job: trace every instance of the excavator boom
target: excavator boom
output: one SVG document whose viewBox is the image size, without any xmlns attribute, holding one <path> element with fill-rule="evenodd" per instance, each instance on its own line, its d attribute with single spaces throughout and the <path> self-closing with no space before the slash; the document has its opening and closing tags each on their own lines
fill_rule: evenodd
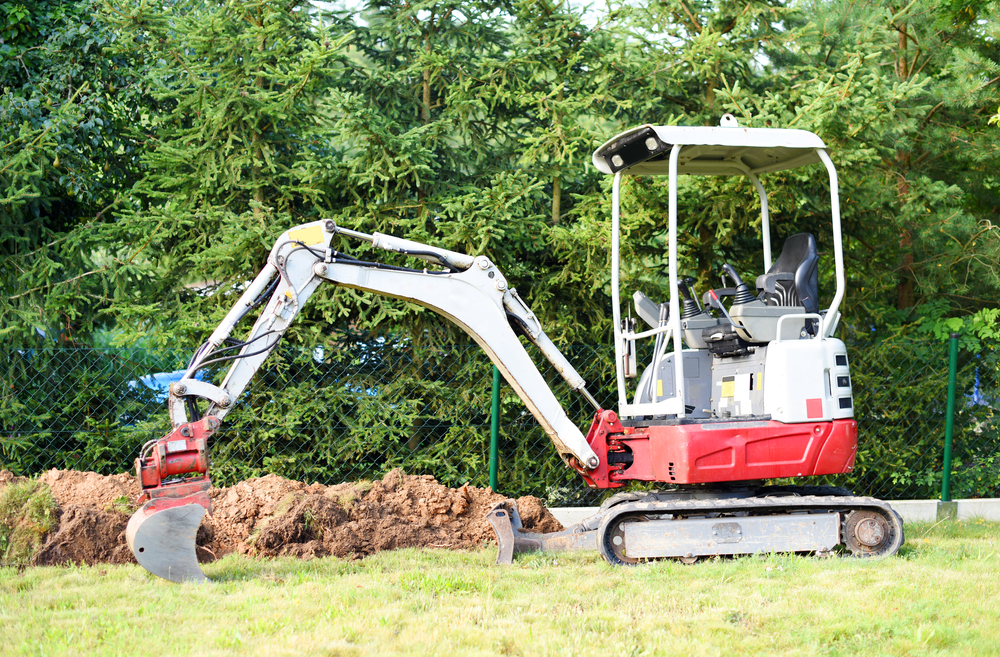
<svg viewBox="0 0 1000 657">
<path fill-rule="evenodd" d="M 339 227 L 331 220 L 303 224 L 284 233 L 276 242 L 266 264 L 211 336 L 196 352 L 182 379 L 171 385 L 168 401 L 172 430 L 167 436 L 147 443 L 135 465 L 147 503 L 130 519 L 126 537 L 141 566 L 170 581 L 204 581 L 205 577 L 197 563 L 195 537 L 204 512 L 210 511 L 208 440 L 315 291 L 325 282 L 405 300 L 431 309 L 461 327 L 480 345 L 545 431 L 565 462 L 579 471 L 591 471 L 601 463 L 579 428 L 570 420 L 521 343 L 513 326 L 533 342 L 571 387 L 583 394 L 598 412 L 600 408 L 585 388 L 585 381 L 546 336 L 539 321 L 496 266 L 486 256 L 472 256 L 379 233 L 371 235 Z M 363 261 L 330 248 L 331 240 L 337 234 L 433 263 L 441 269 L 411 269 Z M 267 301 L 236 355 L 227 342 L 239 321 Z M 224 360 L 233 362 L 220 386 L 195 377 L 201 368 Z M 199 399 L 209 403 L 203 417 L 191 417 Z"/>
</svg>

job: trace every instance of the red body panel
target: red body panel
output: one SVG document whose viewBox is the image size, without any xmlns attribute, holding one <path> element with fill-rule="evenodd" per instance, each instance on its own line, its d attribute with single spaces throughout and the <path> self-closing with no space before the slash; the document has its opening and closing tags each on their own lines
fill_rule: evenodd
<svg viewBox="0 0 1000 657">
<path fill-rule="evenodd" d="M 628 481 L 645 481 L 682 484 L 751 480 L 846 473 L 853 469 L 857 442 L 857 423 L 851 419 L 790 424 L 773 421 L 740 421 L 624 428 L 613 411 L 602 411 L 596 415 L 587 439 L 602 463 L 596 470 L 581 472 L 590 486 L 600 488 L 616 488 Z"/>
</svg>

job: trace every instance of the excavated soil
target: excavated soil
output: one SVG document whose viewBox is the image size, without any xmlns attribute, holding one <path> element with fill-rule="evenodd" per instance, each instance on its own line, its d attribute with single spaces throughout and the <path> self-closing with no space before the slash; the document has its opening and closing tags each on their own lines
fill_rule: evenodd
<svg viewBox="0 0 1000 657">
<path fill-rule="evenodd" d="M 25 480 L 25 477 L 17 477 L 13 475 L 10 471 L 4 470 L 0 470 L 0 486 L 3 486 Z"/>
<path fill-rule="evenodd" d="M 211 490 L 212 513 L 204 518 L 197 538 L 199 562 L 207 562 L 234 552 L 254 556 L 290 555 L 305 558 L 328 556 L 359 558 L 383 550 L 411 547 L 460 549 L 476 547 L 496 540 L 485 515 L 492 505 L 506 498 L 489 490 L 465 486 L 456 489 L 440 485 L 431 475 L 415 476 L 392 470 L 382 480 L 325 486 L 288 480 L 275 475 L 243 481 L 231 487 Z M 124 537 L 129 516 L 138 506 L 140 489 L 133 475 L 125 473 L 109 476 L 88 472 L 52 470 L 42 476 L 59 505 L 59 525 L 50 533 L 33 561 L 39 565 L 71 563 L 135 563 Z M 553 532 L 563 528 L 539 499 L 531 496 L 516 500 L 525 529 L 536 532 Z M 0 471 L 0 488 L 15 480 L 8 471 Z"/>
</svg>

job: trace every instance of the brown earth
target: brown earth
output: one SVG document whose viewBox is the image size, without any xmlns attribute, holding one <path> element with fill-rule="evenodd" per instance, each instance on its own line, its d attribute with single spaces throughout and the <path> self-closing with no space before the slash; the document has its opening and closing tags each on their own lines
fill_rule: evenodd
<svg viewBox="0 0 1000 657">
<path fill-rule="evenodd" d="M 18 477 L 13 475 L 10 471 L 4 470 L 0 470 L 0 486 L 3 486 L 23 481 L 27 478 L 24 477 Z"/>
<path fill-rule="evenodd" d="M 383 550 L 407 547 L 470 548 L 494 541 L 494 534 L 485 516 L 492 505 L 506 498 L 489 490 L 465 486 L 456 489 L 443 486 L 430 476 L 407 475 L 395 469 L 378 481 L 345 483 L 333 486 L 309 485 L 272 475 L 241 482 L 231 487 L 211 490 L 212 514 L 206 516 L 198 533 L 198 557 L 203 563 L 233 552 L 255 556 L 291 555 L 303 558 L 331 556 L 359 558 Z M 137 507 L 140 490 L 134 476 L 126 473 L 109 476 L 89 472 L 50 470 L 40 479 L 50 487 L 59 506 L 60 521 L 57 529 L 49 533 L 34 562 L 40 565 L 67 563 L 135 563 L 125 541 L 125 529 L 130 513 Z M 517 499 L 518 511 L 526 530 L 550 533 L 563 528 L 538 498 L 530 496 Z M 9 472 L 0 471 L 0 488 L 14 479 Z"/>
</svg>

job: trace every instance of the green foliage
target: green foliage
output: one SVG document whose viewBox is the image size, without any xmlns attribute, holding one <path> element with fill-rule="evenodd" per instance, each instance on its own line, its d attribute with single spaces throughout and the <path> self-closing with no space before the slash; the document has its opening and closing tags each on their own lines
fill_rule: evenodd
<svg viewBox="0 0 1000 657">
<path fill-rule="evenodd" d="M 0 489 L 0 566 L 27 565 L 42 543 L 45 536 L 57 523 L 57 504 L 48 486 L 38 481 L 27 480 L 13 482 Z"/>
<path fill-rule="evenodd" d="M 328 484 L 380 477 L 396 466 L 412 474 L 432 474 L 447 485 L 487 486 L 491 384 L 491 365 L 478 346 L 417 346 L 411 341 L 368 337 L 321 353 L 280 348 L 262 368 L 213 441 L 213 480 L 221 486 L 269 473 Z M 160 396 L 138 381 L 148 373 L 178 367 L 182 362 L 147 352 L 53 350 L 29 354 L 7 351 L 0 403 L 5 440 L 0 453 L 0 466 L 24 475 L 52 467 L 91 469 L 110 474 L 129 468 L 137 444 L 162 435 L 169 422 Z M 887 499 L 936 498 L 940 491 L 947 388 L 947 342 L 906 333 L 878 339 L 849 335 L 856 418 L 861 429 L 855 470 L 830 482 Z M 959 365 L 954 442 L 953 490 L 964 496 L 985 497 L 998 495 L 995 454 L 1000 442 L 993 406 L 998 395 L 996 353 L 991 347 L 975 355 L 964 351 Z M 586 505 L 599 503 L 606 492 L 586 490 L 575 473 L 558 459 L 547 437 L 513 392 L 503 385 L 500 414 L 500 490 L 509 495 L 537 494 L 554 504 Z M 610 408 L 616 398 L 611 361 L 604 347 L 576 346 L 565 349 L 600 403 Z M 550 369 L 542 369 L 553 391 L 577 426 L 587 427 L 593 410 Z"/>
<path fill-rule="evenodd" d="M 148 354 L 140 350 L 0 350 L 0 429 L 9 440 L 0 445 L 3 466 L 19 474 L 35 473 L 48 468 L 89 469 L 111 473 L 128 469 L 136 454 L 136 446 L 154 436 L 139 431 L 136 425 L 165 409 L 155 393 L 137 380 L 152 372 L 175 369 L 178 364 L 167 355 Z M 155 431 L 162 431 L 162 423 Z"/>
<path fill-rule="evenodd" d="M 9 202 L 45 204 L 45 165 L 59 155 L 64 191 L 117 214 L 112 225 L 101 211 L 89 212 L 97 224 L 41 218 L 48 231 L 29 239 L 11 226 L 6 232 L 24 258 L 6 274 L 22 332 L 30 325 L 91 326 L 109 302 L 120 340 L 197 343 L 229 304 L 228 292 L 252 276 L 279 230 L 324 214 L 356 229 L 384 231 L 492 257 L 518 286 L 557 339 L 594 343 L 607 341 L 607 184 L 588 164 L 590 150 L 617 130 L 640 122 L 713 124 L 724 110 L 734 111 L 745 124 L 809 128 L 824 137 L 840 166 L 849 276 L 844 320 L 896 325 L 922 317 L 927 301 L 947 299 L 951 317 L 989 308 L 998 287 L 994 149 L 985 127 L 997 104 L 995 45 L 994 6 L 911 3 L 901 10 L 828 2 L 673 2 L 586 12 L 550 2 L 370 2 L 360 15 L 318 12 L 307 3 L 212 1 L 157 4 L 29 4 L 9 14 L 19 33 L 49 35 L 44 49 L 30 49 L 24 36 L 5 47 L 7 77 L 26 80 L 12 97 L 42 119 L 52 114 L 78 129 L 60 131 L 31 122 L 7 142 L 35 141 L 46 157 L 5 152 Z M 707 285 L 725 260 L 750 274 L 758 273 L 756 195 L 745 180 L 690 180 L 681 187 L 681 269 Z M 457 332 L 420 308 L 346 291 L 320 293 L 288 339 L 310 347 L 332 328 L 410 333 L 420 343 L 456 342 Z M 632 180 L 626 186 L 624 282 L 659 298 L 665 293 L 663 226 L 666 190 L 661 181 Z M 825 257 L 829 250 L 825 175 L 820 171 L 767 176 L 777 238 L 806 229 L 817 234 Z M 66 83 L 93 69 L 87 93 L 69 105 Z M 104 158 L 111 172 L 66 169 Z M 832 285 L 832 266 L 824 256 L 824 288 Z"/>
<path fill-rule="evenodd" d="M 903 485 L 930 495 L 939 466 L 943 354 L 939 340 L 955 330 L 962 335 L 961 390 L 980 401 L 958 406 L 963 422 L 955 456 L 971 490 L 990 491 L 996 368 L 1000 164 L 992 120 L 1000 103 L 1000 21 L 993 3 L 871 3 L 694 0 L 580 9 L 547 0 L 368 1 L 359 13 L 319 10 L 304 0 L 154 0 L 0 1 L 0 336 L 16 347 L 128 344 L 182 350 L 202 342 L 263 263 L 276 236 L 292 225 L 326 216 L 357 230 L 384 232 L 488 257 L 499 265 L 559 344 L 609 344 L 610 180 L 590 167 L 590 151 L 621 129 L 642 123 L 712 125 L 728 110 L 745 125 L 811 129 L 824 139 L 839 170 L 848 278 L 841 325 L 852 355 L 863 440 L 851 484 L 872 492 Z M 468 342 L 460 330 L 422 307 L 347 289 L 321 289 L 285 337 L 289 349 L 273 356 L 226 423 L 215 448 L 220 483 L 267 472 L 326 481 L 378 474 L 394 466 L 435 474 L 447 483 L 484 482 L 489 369 L 484 357 L 437 346 Z M 144 374 L 181 367 L 181 357 L 102 374 L 108 355 L 95 352 L 71 368 L 43 350 L 5 353 L 0 448 L 5 463 L 26 472 L 40 464 L 123 469 L 141 440 L 162 435 L 167 421 L 154 392 L 131 384 Z M 728 261 L 748 279 L 761 272 L 758 197 L 747 180 L 694 177 L 680 181 L 680 268 L 704 289 Z M 631 177 L 622 187 L 622 290 L 640 289 L 656 300 L 666 299 L 666 181 Z M 834 290 L 828 180 L 818 168 L 765 175 L 775 245 L 800 230 L 820 238 L 822 295 Z M 549 491 L 551 499 L 572 498 L 575 475 L 561 465 L 521 402 L 507 393 L 502 406 L 502 479 L 511 492 Z M 599 348 L 569 352 L 602 402 L 615 399 L 610 357 Z M 574 421 L 585 427 L 590 411 L 555 384 Z M 357 257 L 408 265 L 406 258 L 351 246 Z"/>
<path fill-rule="evenodd" d="M 269 473 L 302 480 L 330 483 L 379 476 L 397 466 L 410 473 L 432 473 L 451 486 L 471 482 L 486 486 L 490 391 L 489 378 L 490 365 L 478 347 L 415 347 L 408 341 L 371 340 L 348 343 L 318 359 L 314 353 L 279 349 L 261 372 L 213 441 L 213 479 L 222 486 Z M 169 422 L 161 395 L 139 380 L 153 372 L 176 369 L 182 364 L 170 354 L 141 350 L 8 350 L 1 352 L 0 417 L 4 440 L 0 447 L 0 466 L 22 475 L 53 467 L 93 470 L 110 474 L 129 468 L 139 444 L 162 435 Z M 531 476 L 524 474 L 522 487 Z"/>
<path fill-rule="evenodd" d="M 988 450 L 984 449 L 970 455 L 966 461 L 955 461 L 951 484 L 952 498 L 957 499 L 981 497 L 986 498 L 997 498 L 1000 494 L 1000 460 L 994 450 Z M 997 444 L 995 435 L 993 443 Z"/>
<path fill-rule="evenodd" d="M 798 32 L 775 66 L 744 87 L 729 86 L 723 95 L 750 124 L 809 128 L 819 134 L 829 146 L 839 168 L 849 282 L 845 318 L 879 324 L 911 321 L 925 313 L 925 303 L 946 299 L 953 316 L 995 306 L 1000 235 L 995 227 L 998 208 L 994 192 L 997 150 L 985 126 L 1000 97 L 995 78 L 999 63 L 994 34 L 999 24 L 994 4 L 969 4 L 956 13 L 939 3 L 913 2 L 901 9 L 884 3 L 881 8 L 819 1 L 799 5 Z M 798 224 L 825 192 L 797 178 L 792 187 L 779 193 L 775 204 L 779 212 L 788 209 Z M 953 19 L 971 12 L 976 20 Z"/>
<path fill-rule="evenodd" d="M 483 478 L 489 391 L 466 385 L 486 364 L 476 348 L 417 348 L 406 342 L 383 341 L 344 344 L 341 350 L 325 353 L 321 361 L 308 353 L 284 351 L 258 376 L 243 402 L 229 417 L 216 445 L 217 475 L 230 482 L 272 471 L 294 479 L 334 482 L 377 476 L 399 466 L 409 473 L 431 472 L 451 486 Z"/>
<path fill-rule="evenodd" d="M 119 37 L 100 14 L 98 0 L 86 0 L 70 3 L 26 0 L 22 3 L 5 3 L 7 25 L 0 46 L 0 290 L 0 336 L 30 345 L 40 334 L 72 344 L 87 341 L 90 332 L 104 320 L 100 313 L 108 307 L 111 286 L 127 284 L 129 280 L 111 277 L 106 243 L 95 238 L 95 227 L 109 220 L 111 212 L 137 177 L 135 156 L 142 144 L 127 133 L 127 127 L 140 121 L 150 103 L 139 82 L 143 61 L 111 52 Z"/>
<path fill-rule="evenodd" d="M 136 507 L 127 495 L 123 495 L 116 498 L 104 508 L 108 511 L 113 511 L 127 515 L 131 515 L 136 509 Z"/>
<path fill-rule="evenodd" d="M 612 64 L 629 60 L 613 49 L 604 30 L 586 28 L 579 14 L 560 6 L 522 2 L 511 7 L 496 3 L 418 3 L 372 2 L 363 14 L 368 25 L 357 26 L 352 46 L 359 52 L 335 97 L 340 108 L 333 125 L 336 143 L 343 144 L 330 186 L 346 191 L 346 202 L 336 216 L 338 222 L 360 230 L 390 232 L 464 252 L 485 254 L 498 264 L 559 337 L 604 336 L 606 307 L 599 295 L 607 272 L 583 267 L 567 240 L 577 241 L 574 215 L 577 199 L 599 190 L 599 179 L 586 166 L 593 143 L 606 135 L 595 123 L 606 125 L 605 112 L 614 113 L 626 89 L 612 83 Z M 426 311 L 400 302 L 343 293 L 332 298 L 338 316 L 362 329 L 384 331 L 389 327 L 411 334 L 420 343 L 459 342 L 457 330 Z M 567 276 L 581 276 L 580 285 L 564 286 Z M 590 321 L 578 321 L 582 312 Z"/>
<path fill-rule="evenodd" d="M 234 2 L 143 4 L 46 3 L 9 4 L 2 58 L 9 121 L 3 156 L 5 204 L 34 221 L 4 227 L 11 254 L 3 279 L 10 289 L 7 333 L 26 336 L 34 325 L 53 334 L 91 328 L 113 298 L 112 315 L 125 342 L 168 329 L 194 344 L 227 304 L 227 291 L 253 275 L 278 230 L 324 214 L 357 228 L 390 232 L 492 257 L 515 280 L 558 339 L 604 342 L 608 335 L 606 185 L 586 163 L 593 147 L 622 127 L 645 121 L 713 124 L 724 109 L 736 112 L 746 124 L 809 128 L 825 138 L 840 166 L 850 280 L 844 318 L 895 324 L 921 317 L 928 300 L 946 298 L 952 317 L 990 307 L 996 288 L 996 154 L 985 127 L 997 104 L 994 6 L 987 3 L 871 8 L 822 0 L 791 6 L 771 0 L 738 4 L 700 1 L 582 11 L 549 2 L 370 2 L 359 16 L 319 13 L 306 3 Z M 682 188 L 682 268 L 706 284 L 724 260 L 755 273 L 756 196 L 746 181 L 695 180 Z M 417 341 L 452 342 L 457 334 L 419 308 L 345 292 L 321 294 L 307 316 L 314 328 L 295 327 L 290 338 L 308 346 L 331 325 L 412 333 Z M 634 180 L 627 188 L 625 282 L 663 295 L 663 184 Z M 825 176 L 777 174 L 767 179 L 778 238 L 803 229 L 817 233 L 826 252 Z"/>
<path fill-rule="evenodd" d="M 134 136 L 148 140 L 142 159 L 145 174 L 112 224 L 102 227 L 102 238 L 116 249 L 115 274 L 132 282 L 116 288 L 114 311 L 121 340 L 132 341 L 151 334 L 172 346 L 199 341 L 231 303 L 228 293 L 253 275 L 264 259 L 275 236 L 288 227 L 316 217 L 338 197 L 316 180 L 332 162 L 326 125 L 333 110 L 326 95 L 343 69 L 342 46 L 348 35 L 335 34 L 313 22 L 306 2 L 220 2 L 117 3 L 111 7 L 123 55 L 150 62 L 142 77 L 160 110 L 132 129 Z M 170 326 L 169 336 L 158 330 Z"/>
<path fill-rule="evenodd" d="M 944 302 L 929 302 L 925 307 L 925 314 L 919 318 L 915 324 L 919 331 L 941 341 L 948 339 L 951 334 L 956 333 L 960 336 L 960 350 L 979 354 L 1000 340 L 1000 308 L 984 308 L 970 315 L 956 317 L 946 315 L 950 310 Z"/>
</svg>

